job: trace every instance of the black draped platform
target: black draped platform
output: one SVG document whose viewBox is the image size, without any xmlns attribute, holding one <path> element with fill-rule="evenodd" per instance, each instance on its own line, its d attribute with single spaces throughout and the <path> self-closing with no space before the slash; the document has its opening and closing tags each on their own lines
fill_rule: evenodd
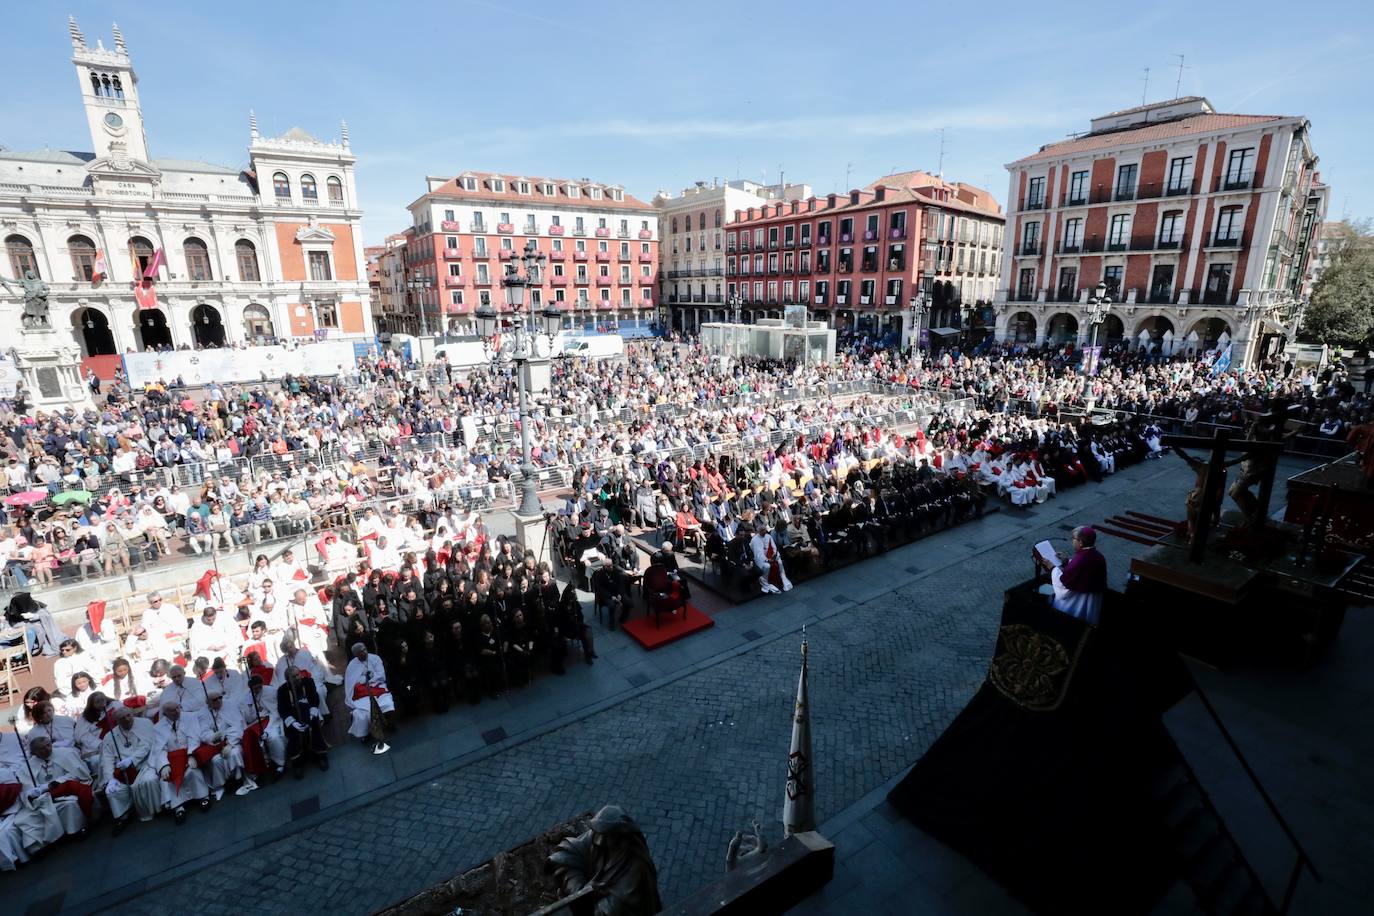
<svg viewBox="0 0 1374 916">
<path fill-rule="evenodd" d="M 987 678 L 969 704 L 888 796 L 891 803 L 924 830 L 964 854 L 1030 906 L 1042 913 L 1146 913 L 1178 876 L 1175 847 L 1159 816 L 1152 786 L 1178 757 L 1161 723 L 1161 713 L 1187 692 L 1189 679 L 1177 657 L 1149 637 L 1123 596 L 1110 592 L 1101 627 L 1094 628 L 1052 609 L 1030 582 L 1006 593 L 997 645 Z"/>
</svg>

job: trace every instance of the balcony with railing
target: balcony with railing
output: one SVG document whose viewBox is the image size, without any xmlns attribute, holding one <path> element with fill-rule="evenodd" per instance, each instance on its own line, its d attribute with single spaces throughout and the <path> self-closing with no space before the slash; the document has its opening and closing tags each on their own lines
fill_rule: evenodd
<svg viewBox="0 0 1374 916">
<path fill-rule="evenodd" d="M 831 245 L 831 239 L 827 236 L 818 236 L 816 242 L 816 246 L 827 246 Z"/>
<path fill-rule="evenodd" d="M 815 273 L 819 275 L 824 274 L 830 274 L 832 269 L 831 264 L 827 261 L 824 262 L 818 261 L 815 267 Z"/>
<path fill-rule="evenodd" d="M 739 250 L 742 252 L 749 252 L 751 249 L 751 245 L 749 239 L 741 239 L 739 243 Z"/>
<path fill-rule="evenodd" d="M 574 275 L 574 282 L 578 285 L 590 285 L 591 281 L 590 276 L 583 274 Z"/>
<path fill-rule="evenodd" d="M 1213 192 L 1227 192 L 1248 190 L 1256 186 L 1256 176 L 1252 173 L 1234 173 L 1218 176 L 1213 183 Z"/>
<path fill-rule="evenodd" d="M 1245 235 L 1243 232 L 1235 230 L 1219 230 L 1213 234 L 1207 247 L 1212 248 L 1239 248 L 1244 246 Z"/>
<path fill-rule="evenodd" d="M 625 251 L 617 252 L 616 258 L 618 262 L 629 262 L 633 260 L 631 253 Z"/>
<path fill-rule="evenodd" d="M 484 234 L 489 231 L 487 226 L 484 222 L 478 221 L 474 221 L 471 227 L 470 231 L 475 234 Z"/>
<path fill-rule="evenodd" d="M 616 237 L 620 239 L 629 239 L 631 236 L 628 228 L 620 228 L 616 230 Z"/>
<path fill-rule="evenodd" d="M 652 239 L 652 231 L 647 229 L 642 229 L 638 231 L 638 238 L 641 240 L 648 240 Z"/>
<path fill-rule="evenodd" d="M 607 227 L 597 227 L 595 230 L 595 236 L 598 238 L 608 238 L 610 235 L 610 229 Z"/>
<path fill-rule="evenodd" d="M 498 223 L 496 226 L 496 230 L 498 234 L 506 235 L 514 233 L 514 225 L 510 223 Z"/>
<path fill-rule="evenodd" d="M 1024 242 L 1016 246 L 1014 256 L 1038 256 L 1041 252 L 1041 247 L 1038 241 Z"/>
<path fill-rule="evenodd" d="M 1045 200 L 1043 196 L 1030 197 L 1023 200 L 1020 209 L 1023 210 L 1037 210 L 1044 209 L 1045 205 Z"/>
<path fill-rule="evenodd" d="M 851 274 L 853 271 L 853 262 L 846 259 L 840 259 L 838 263 L 837 270 L 838 273 L 847 274 Z"/>
<path fill-rule="evenodd" d="M 905 227 L 901 227 L 889 228 L 889 240 L 898 241 L 907 239 L 907 231 Z"/>
<path fill-rule="evenodd" d="M 1067 191 L 1061 194 L 1060 203 L 1060 207 L 1067 207 L 1082 206 L 1087 204 L 1088 198 L 1084 192 L 1075 193 Z"/>
<path fill-rule="evenodd" d="M 1062 242 L 1056 243 L 1055 250 L 1055 254 L 1060 255 L 1075 255 L 1081 253 L 1083 247 L 1081 241 L 1076 240 L 1072 242 Z"/>
<path fill-rule="evenodd" d="M 473 281 L 476 286 L 486 287 L 493 285 L 493 278 L 489 275 L 480 273 L 475 276 Z"/>
<path fill-rule="evenodd" d="M 540 227 L 534 223 L 528 223 L 523 227 L 522 234 L 529 236 L 537 236 L 540 232 Z"/>
<path fill-rule="evenodd" d="M 440 222 L 441 231 L 450 232 L 457 232 L 461 231 L 459 222 L 455 220 L 444 220 Z"/>
<path fill-rule="evenodd" d="M 515 256 L 516 252 L 512 249 L 503 248 L 499 250 L 499 258 L 502 260 L 509 260 Z"/>
<path fill-rule="evenodd" d="M 472 252 L 472 257 L 475 259 L 489 259 L 491 256 L 491 250 L 483 246 L 475 246 Z"/>
<path fill-rule="evenodd" d="M 596 286 L 609 286 L 613 285 L 613 278 L 609 276 L 598 276 L 596 279 Z"/>
<path fill-rule="evenodd" d="M 571 231 L 571 235 L 577 237 L 585 237 L 587 233 L 584 227 L 580 226 L 574 226 Z"/>
<path fill-rule="evenodd" d="M 585 251 L 574 251 L 573 256 L 575 261 L 587 261 L 589 257 L 589 253 Z"/>
<path fill-rule="evenodd" d="M 457 248 L 447 248 L 442 249 L 442 256 L 444 260 L 456 260 L 461 258 L 462 254 L 461 249 Z"/>
<path fill-rule="evenodd" d="M 1111 252 L 1123 252 L 1127 251 L 1130 243 L 1128 239 L 1122 238 L 1117 239 L 1109 239 L 1106 245 L 1106 251 Z"/>
<path fill-rule="evenodd" d="M 638 261 L 641 263 L 652 263 L 653 257 L 651 253 L 641 252 L 638 256 Z"/>
<path fill-rule="evenodd" d="M 1154 247 L 1158 250 L 1180 250 L 1186 248 L 1186 234 L 1182 233 L 1176 233 L 1171 236 L 1160 236 L 1155 242 Z"/>
<path fill-rule="evenodd" d="M 597 251 L 595 254 L 595 260 L 598 262 L 610 262 L 610 253 L 606 251 Z"/>
<path fill-rule="evenodd" d="M 1137 190 L 1135 184 L 1123 187 L 1118 187 L 1114 193 L 1113 197 L 1114 201 L 1121 202 L 1136 200 Z"/>
<path fill-rule="evenodd" d="M 873 273 L 879 271 L 879 261 L 877 257 L 870 257 L 866 256 L 861 259 L 860 267 L 862 273 Z"/>
<path fill-rule="evenodd" d="M 565 274 L 561 275 L 554 275 L 549 279 L 553 286 L 567 286 L 569 283 L 569 277 Z"/>
<path fill-rule="evenodd" d="M 788 249 L 792 249 L 798 246 L 795 237 L 791 239 L 784 239 L 783 243 L 783 247 Z"/>
<path fill-rule="evenodd" d="M 872 242 L 878 240 L 878 232 L 871 230 L 865 230 L 863 237 L 864 242 Z"/>
<path fill-rule="evenodd" d="M 548 227 L 548 233 L 552 236 L 563 236 L 565 233 L 565 227 L 558 224 L 553 224 Z"/>
<path fill-rule="evenodd" d="M 463 285 L 463 278 L 456 276 L 448 276 L 444 278 L 444 285 L 449 288 L 460 287 Z"/>
<path fill-rule="evenodd" d="M 842 233 L 839 234 L 839 242 L 842 244 L 853 243 L 853 233 Z"/>
</svg>

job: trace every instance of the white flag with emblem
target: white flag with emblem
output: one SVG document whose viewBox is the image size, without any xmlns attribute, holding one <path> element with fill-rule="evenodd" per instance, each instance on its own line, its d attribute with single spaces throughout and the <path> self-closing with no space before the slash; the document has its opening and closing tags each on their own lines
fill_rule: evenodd
<svg viewBox="0 0 1374 916">
<path fill-rule="evenodd" d="M 788 759 L 783 819 L 785 835 L 816 829 L 814 805 L 814 783 L 812 763 L 810 721 L 807 682 L 807 642 L 803 628 L 801 652 L 802 662 L 795 703 L 790 751 Z"/>
</svg>

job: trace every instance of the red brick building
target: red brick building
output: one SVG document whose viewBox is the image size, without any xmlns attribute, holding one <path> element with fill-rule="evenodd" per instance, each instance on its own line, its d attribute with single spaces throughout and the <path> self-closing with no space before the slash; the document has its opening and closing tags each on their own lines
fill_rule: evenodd
<svg viewBox="0 0 1374 916">
<path fill-rule="evenodd" d="M 910 299 L 923 293 L 931 310 L 922 327 L 949 331 L 974 310 L 961 308 L 991 302 L 1000 265 L 1003 221 L 1000 208 L 987 191 L 920 172 L 904 172 L 888 176 L 847 194 L 772 203 L 738 212 L 726 232 L 726 302 L 738 296 L 745 320 L 780 316 L 785 304 L 806 304 L 813 319 L 826 321 L 838 329 L 880 336 L 889 332 L 904 337 L 910 332 Z"/>
<path fill-rule="evenodd" d="M 405 247 L 407 282 L 426 317 L 429 330 L 465 326 L 476 306 L 488 301 L 499 308 L 505 303 L 501 282 L 508 259 L 518 256 L 530 239 L 549 260 L 530 296 L 537 309 L 551 303 L 567 311 L 574 326 L 600 326 L 649 321 L 655 314 L 659 239 L 657 210 L 625 193 L 622 186 L 575 180 L 468 171 L 451 178 L 428 177 L 428 191 L 410 205 L 414 234 Z"/>
<path fill-rule="evenodd" d="M 998 334 L 1002 339 L 1085 343 L 1089 335 L 1086 300 L 1101 281 L 1116 304 L 1099 332 L 1099 342 L 1126 337 L 1139 345 L 1164 350 L 1207 349 L 1228 338 L 1237 344 L 1232 358 L 1248 360 L 1292 332 L 1312 242 L 1325 210 L 1326 188 L 1319 182 L 1307 121 L 1304 117 L 1217 113 L 1205 98 L 1189 97 L 1124 110 L 1093 119 L 1088 134 L 1042 147 L 1038 152 L 1010 164 L 1008 220 L 1013 246 L 1002 274 L 998 300 Z"/>
</svg>

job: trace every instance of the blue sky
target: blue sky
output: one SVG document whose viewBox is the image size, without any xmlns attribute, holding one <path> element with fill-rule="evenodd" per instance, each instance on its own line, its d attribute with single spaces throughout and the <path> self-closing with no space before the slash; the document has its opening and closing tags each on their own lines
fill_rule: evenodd
<svg viewBox="0 0 1374 916">
<path fill-rule="evenodd" d="M 449 0 L 443 3 L 290 2 L 271 5 L 70 2 L 12 3 L 0 41 L 0 143 L 14 149 L 90 148 L 69 58 L 66 13 L 73 12 L 91 44 L 118 20 L 135 61 L 153 155 L 245 165 L 249 108 L 255 109 L 264 134 L 300 126 L 323 138 L 338 136 L 340 118 L 349 122 L 369 243 L 409 223 L 404 207 L 423 191 L 423 176 L 479 169 L 618 182 L 643 199 L 715 176 L 808 182 L 820 194 L 867 182 L 892 170 L 938 168 L 943 127 L 945 177 L 983 185 L 1005 200 L 1005 163 L 1086 126 L 1091 115 L 1139 104 L 1149 66 L 1148 100 L 1174 97 L 1179 52 L 1187 57 L 1179 94 L 1205 94 L 1222 111 L 1308 115 L 1324 179 L 1333 186 L 1331 215 L 1374 216 L 1374 18 L 1363 3 L 1313 0 L 1296 7 L 1267 0 L 1240 3 L 1158 2 L 1146 4 L 857 2 L 636 2 L 556 3 L 539 0 Z"/>
</svg>

